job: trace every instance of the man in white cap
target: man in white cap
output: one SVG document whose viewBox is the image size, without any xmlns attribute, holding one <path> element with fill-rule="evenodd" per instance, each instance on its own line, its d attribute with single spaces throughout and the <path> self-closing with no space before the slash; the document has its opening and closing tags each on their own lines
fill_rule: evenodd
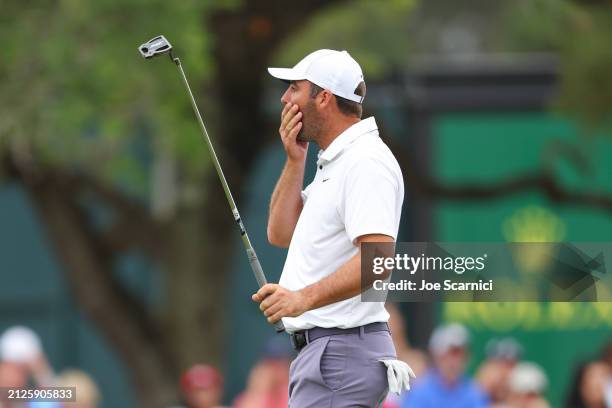
<svg viewBox="0 0 612 408">
<path fill-rule="evenodd" d="M 0 337 L 0 362 L 6 367 L 11 366 L 19 370 L 23 370 L 27 376 L 31 376 L 37 386 L 48 386 L 52 384 L 54 380 L 54 373 L 45 355 L 40 338 L 34 331 L 27 327 L 23 326 L 14 326 L 5 330 Z"/>
<path fill-rule="evenodd" d="M 407 394 L 401 408 L 436 408 L 440 407 L 455 408 L 484 408 L 490 405 L 488 399 L 482 390 L 472 380 L 465 376 L 469 355 L 469 333 L 465 327 L 455 322 L 437 327 L 430 338 L 429 347 L 434 365 L 432 369 L 415 384 L 413 390 Z"/>
<path fill-rule="evenodd" d="M 397 237 L 404 192 L 401 170 L 391 151 L 380 138 L 374 117 L 361 120 L 366 87 L 360 65 L 345 51 L 319 50 L 310 54 L 292 68 L 268 68 L 271 75 L 289 84 L 281 99 L 283 105 L 279 133 L 288 158 L 271 198 L 267 237 L 272 244 L 289 249 L 279 284 L 264 285 L 253 297 L 270 322 L 282 320 L 298 353 L 290 368 L 289 406 L 293 408 L 318 407 L 379 407 L 389 389 L 396 392 L 408 387 L 409 367 L 397 360 L 387 323 L 389 316 L 382 302 L 361 302 L 360 244 L 366 242 L 394 242 Z M 303 191 L 305 161 L 309 142 L 315 142 L 320 149 L 315 177 Z"/>
</svg>

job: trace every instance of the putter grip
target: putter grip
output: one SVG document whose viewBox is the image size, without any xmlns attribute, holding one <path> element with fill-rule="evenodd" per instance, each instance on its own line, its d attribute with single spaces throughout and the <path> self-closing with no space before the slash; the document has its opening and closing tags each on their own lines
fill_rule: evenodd
<svg viewBox="0 0 612 408">
<path fill-rule="evenodd" d="M 267 283 L 264 273 L 255 251 L 252 249 L 249 251 L 247 251 L 250 264 L 255 277 L 260 288 Z M 284 332 L 285 330 L 282 320 L 280 320 L 274 324 L 275 329 L 277 333 Z"/>
</svg>

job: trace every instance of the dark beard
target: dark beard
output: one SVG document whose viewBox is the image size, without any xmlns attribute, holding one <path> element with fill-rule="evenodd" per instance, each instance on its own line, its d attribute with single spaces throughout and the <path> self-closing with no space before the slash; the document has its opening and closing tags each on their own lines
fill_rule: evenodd
<svg viewBox="0 0 612 408">
<path fill-rule="evenodd" d="M 321 131 L 321 118 L 319 114 L 316 110 L 313 103 L 309 102 L 305 107 L 303 111 L 302 127 L 296 137 L 296 141 L 301 142 L 308 142 L 312 141 L 316 142 L 318 136 Z"/>
</svg>

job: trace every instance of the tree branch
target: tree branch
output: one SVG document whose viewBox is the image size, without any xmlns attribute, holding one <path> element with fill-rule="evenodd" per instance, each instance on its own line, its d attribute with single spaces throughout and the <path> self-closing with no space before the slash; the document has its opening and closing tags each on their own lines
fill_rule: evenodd
<svg viewBox="0 0 612 408">
<path fill-rule="evenodd" d="M 178 372 L 165 346 L 159 326 L 139 301 L 125 290 L 112 272 L 114 258 L 108 254 L 107 249 L 98 238 L 85 212 L 78 203 L 78 196 L 81 191 L 83 179 L 61 176 L 53 169 L 42 171 L 21 167 L 13 162 L 10 174 L 20 182 L 32 197 L 32 202 L 39 214 L 50 241 L 62 263 L 68 283 L 79 304 L 116 348 L 126 365 L 131 367 L 132 378 L 140 396 L 144 398 L 143 406 L 160 406 L 171 402 L 176 398 L 172 375 Z M 156 389 L 152 390 L 152 383 Z"/>
<path fill-rule="evenodd" d="M 25 163 L 20 163 L 12 157 L 7 156 L 2 161 L 4 170 L 10 177 L 22 179 L 26 176 L 30 182 L 43 183 L 50 181 L 77 196 L 81 197 L 92 194 L 99 198 L 96 202 L 102 202 L 111 209 L 114 217 L 112 224 L 102 231 L 98 231 L 99 244 L 109 253 L 129 250 L 137 247 L 155 260 L 165 255 L 166 240 L 168 225 L 154 219 L 144 205 L 117 190 L 86 174 L 82 173 L 70 172 L 64 169 L 47 165 L 42 169 L 40 164 L 32 161 Z"/>
</svg>

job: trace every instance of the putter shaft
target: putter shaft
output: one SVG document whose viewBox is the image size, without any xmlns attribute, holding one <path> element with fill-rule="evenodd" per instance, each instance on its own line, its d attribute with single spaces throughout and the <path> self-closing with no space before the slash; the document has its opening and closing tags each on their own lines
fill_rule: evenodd
<svg viewBox="0 0 612 408">
<path fill-rule="evenodd" d="M 238 210 L 226 180 L 216 154 L 200 113 L 183 69 L 179 58 L 175 57 L 170 53 L 170 57 L 179 69 L 185 86 L 189 95 L 191 103 L 211 155 L 215 169 L 220 180 L 228 202 L 235 220 L 240 230 L 242 239 L 249 261 L 251 267 L 258 284 L 260 288 L 267 283 L 263 270 L 245 229 Z M 283 323 L 280 320 L 274 324 L 276 332 L 282 332 L 285 330 Z"/>
</svg>

